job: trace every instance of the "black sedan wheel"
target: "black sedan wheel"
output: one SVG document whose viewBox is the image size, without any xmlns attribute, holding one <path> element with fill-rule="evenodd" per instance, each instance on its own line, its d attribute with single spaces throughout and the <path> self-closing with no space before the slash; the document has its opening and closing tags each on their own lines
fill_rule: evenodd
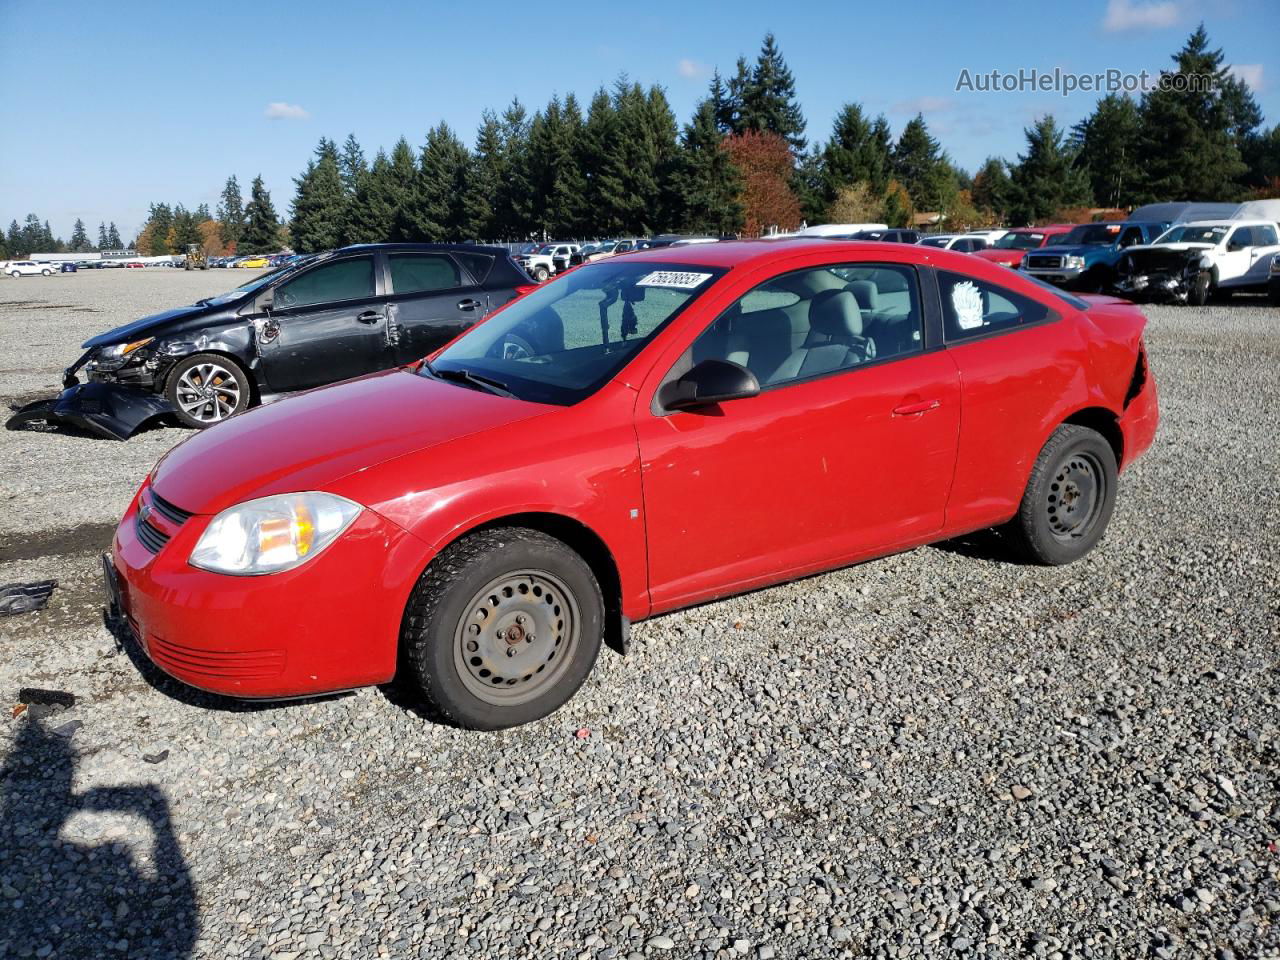
<svg viewBox="0 0 1280 960">
<path fill-rule="evenodd" d="M 490 730 L 507 728 L 545 717 L 571 699 L 593 667 L 602 639 L 604 606 L 597 580 L 582 558 L 561 541 L 537 531 L 520 528 L 501 528 L 474 533 L 446 549 L 432 562 L 414 590 L 402 627 L 400 681 L 440 719 L 464 728 Z"/>
<path fill-rule="evenodd" d="M 1044 565 L 1062 565 L 1081 558 L 1094 547 L 1105 531 L 1114 508 L 1118 478 L 1115 455 L 1109 443 L 1095 431 L 1076 425 L 1063 425 L 1052 434 L 1035 463 L 1017 515 L 1008 527 L 1015 544 L 1027 559 Z"/>
<path fill-rule="evenodd" d="M 202 428 L 210 426 L 246 409 L 251 402 L 251 390 L 247 375 L 237 363 L 224 355 L 203 353 L 194 355 L 179 362 L 170 373 L 164 393 L 181 421 L 191 427 Z"/>
</svg>

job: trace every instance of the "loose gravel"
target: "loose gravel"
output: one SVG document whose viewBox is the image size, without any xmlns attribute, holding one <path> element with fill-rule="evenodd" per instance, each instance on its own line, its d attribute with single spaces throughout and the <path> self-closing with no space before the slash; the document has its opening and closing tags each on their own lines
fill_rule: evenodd
<svg viewBox="0 0 1280 960">
<path fill-rule="evenodd" d="M 1164 411 L 1156 448 L 1123 478 L 1118 510 L 1102 546 L 1078 565 L 1050 570 L 1008 563 L 989 535 L 924 549 L 639 624 L 628 659 L 607 652 L 575 701 L 545 721 L 501 734 L 466 733 L 431 724 L 389 690 L 275 705 L 241 705 L 189 691 L 115 648 L 100 622 L 96 556 L 145 471 L 185 431 L 160 428 L 122 444 L 56 433 L 0 433 L 0 583 L 57 578 L 47 610 L 0 620 L 0 957 L 553 958 L 1081 957 L 1246 958 L 1280 954 L 1280 676 L 1277 672 L 1280 543 L 1275 478 L 1280 459 L 1280 310 L 1240 297 L 1208 309 L 1149 307 L 1148 343 Z M 150 269 L 0 281 L 0 393 L 7 404 L 52 390 L 84 337 L 147 312 L 221 291 L 240 276 Z M 75 706 L 36 704 L 10 717 L 22 686 L 71 691 Z"/>
</svg>

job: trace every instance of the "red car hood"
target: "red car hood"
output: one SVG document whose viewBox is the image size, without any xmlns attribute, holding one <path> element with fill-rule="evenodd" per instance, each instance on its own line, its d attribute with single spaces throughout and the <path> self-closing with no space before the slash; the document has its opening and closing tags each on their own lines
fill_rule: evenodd
<svg viewBox="0 0 1280 960">
<path fill-rule="evenodd" d="M 988 249 L 974 252 L 973 255 L 989 261 L 1012 267 L 1019 265 L 1024 257 L 1026 251 L 1009 249 Z"/>
<path fill-rule="evenodd" d="M 279 493 L 321 489 L 345 475 L 408 453 L 547 412 L 556 408 L 497 396 L 399 369 L 314 390 L 256 408 L 187 439 L 164 456 L 152 474 L 155 492 L 186 511 L 210 515 L 238 502 Z"/>
</svg>

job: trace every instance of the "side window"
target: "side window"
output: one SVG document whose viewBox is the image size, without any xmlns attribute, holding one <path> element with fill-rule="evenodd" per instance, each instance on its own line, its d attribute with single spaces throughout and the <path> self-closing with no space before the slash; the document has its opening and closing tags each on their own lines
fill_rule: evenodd
<svg viewBox="0 0 1280 960">
<path fill-rule="evenodd" d="M 851 264 L 810 269 L 777 276 L 748 292 L 707 328 L 691 346 L 691 363 L 718 358 L 743 365 L 754 374 L 763 388 L 829 374 L 879 360 L 920 352 L 923 348 L 920 301 L 914 269 L 896 265 Z"/>
<path fill-rule="evenodd" d="M 277 308 L 291 308 L 372 297 L 374 293 L 373 257 L 357 257 L 321 265 L 281 285 L 275 292 L 274 301 Z"/>
<path fill-rule="evenodd" d="M 441 291 L 461 286 L 461 276 L 458 266 L 449 256 L 438 254 L 392 254 L 389 258 L 393 294 L 402 294 Z"/>
<path fill-rule="evenodd" d="M 937 273 L 944 314 L 945 334 L 949 342 L 993 332 L 1042 322 L 1052 315 L 1048 307 L 1030 298 L 979 279 L 942 271 Z"/>
<path fill-rule="evenodd" d="M 1276 228 L 1270 225 L 1263 225 L 1252 228 L 1255 236 L 1256 245 L 1261 246 L 1273 246 L 1279 243 Z"/>
<path fill-rule="evenodd" d="M 1123 248 L 1143 243 L 1143 236 L 1141 228 L 1137 227 L 1130 227 L 1124 231 L 1119 241 L 1119 246 Z"/>
<path fill-rule="evenodd" d="M 1227 250 L 1238 249 L 1243 249 L 1254 245 L 1255 243 L 1251 227 L 1243 226 L 1235 229 L 1229 238 L 1227 244 Z"/>
</svg>

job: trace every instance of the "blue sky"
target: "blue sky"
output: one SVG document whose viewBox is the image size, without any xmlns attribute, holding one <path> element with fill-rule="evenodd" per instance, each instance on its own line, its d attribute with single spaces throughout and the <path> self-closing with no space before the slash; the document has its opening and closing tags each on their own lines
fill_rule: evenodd
<svg viewBox="0 0 1280 960">
<path fill-rule="evenodd" d="M 972 171 L 989 153 L 1012 157 L 1023 147 L 1023 128 L 1045 111 L 1069 125 L 1089 112 L 1097 94 L 956 92 L 960 70 L 1160 70 L 1199 20 L 1255 89 L 1269 126 L 1280 120 L 1280 5 L 1271 0 L 1088 0 L 1068 5 L 927 2 L 863 5 L 849 2 L 619 3 L 419 3 L 283 2 L 214 4 L 65 2 L 56 5 L 0 0 L 0 195 L 0 221 L 37 213 L 65 238 L 78 215 L 94 234 L 99 220 L 114 220 L 127 239 L 139 226 L 151 200 L 214 205 L 225 177 L 237 173 L 245 193 L 254 174 L 263 174 L 280 214 L 287 214 L 295 176 L 322 134 L 340 140 L 353 131 L 370 154 L 404 135 L 417 146 L 442 118 L 470 142 L 483 107 L 502 108 L 516 94 L 531 109 L 572 90 L 583 100 L 623 71 L 642 84 L 663 84 L 682 124 L 705 91 L 712 67 L 730 74 L 740 53 L 754 59 L 764 32 L 772 29 L 795 76 L 811 139 L 825 139 L 840 104 L 852 100 L 889 117 L 895 132 L 919 109 L 954 160 Z"/>
</svg>

